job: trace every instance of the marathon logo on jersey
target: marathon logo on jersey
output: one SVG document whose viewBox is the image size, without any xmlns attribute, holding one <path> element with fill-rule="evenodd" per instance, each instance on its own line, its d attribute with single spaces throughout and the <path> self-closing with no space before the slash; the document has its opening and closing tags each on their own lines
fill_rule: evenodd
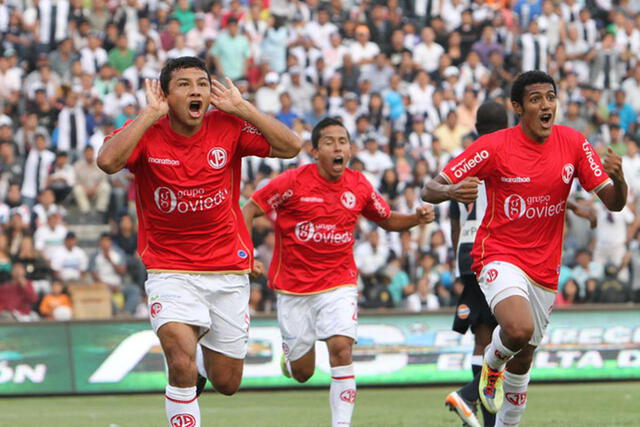
<svg viewBox="0 0 640 427">
<path fill-rule="evenodd" d="M 520 393 L 508 392 L 506 393 L 505 394 L 505 398 L 512 404 L 516 406 L 522 406 L 526 404 L 527 398 L 527 394 L 526 392 Z"/>
<path fill-rule="evenodd" d="M 513 221 L 521 218 L 534 219 L 538 219 L 552 217 L 564 213 L 566 200 L 561 201 L 557 203 L 551 203 L 551 195 L 534 196 L 528 197 L 526 200 L 521 196 L 517 194 L 512 194 L 505 199 L 504 206 L 504 212 L 506 217 Z"/>
<path fill-rule="evenodd" d="M 595 153 L 590 143 L 585 139 L 582 146 L 583 150 L 585 154 L 590 167 L 596 177 L 600 177 L 603 172 L 601 168 L 598 164 L 595 159 Z"/>
<path fill-rule="evenodd" d="M 211 196 L 207 196 L 204 188 L 187 189 L 175 191 L 168 187 L 161 186 L 156 188 L 154 192 L 154 201 L 157 207 L 162 213 L 169 214 L 175 211 L 181 214 L 202 212 L 213 209 L 223 203 L 229 197 L 229 190 L 226 189 L 220 190 Z"/>
<path fill-rule="evenodd" d="M 214 147 L 209 151 L 207 156 L 207 160 L 210 166 L 215 170 L 219 170 L 223 168 L 227 164 L 228 156 L 226 151 L 222 148 L 218 147 Z"/>
<path fill-rule="evenodd" d="M 162 310 L 162 304 L 159 302 L 155 302 L 151 305 L 150 310 L 150 314 L 151 318 L 155 318 Z"/>
<path fill-rule="evenodd" d="M 164 165 L 171 166 L 177 166 L 181 165 L 179 160 L 163 158 L 148 157 L 148 162 L 154 164 Z"/>
<path fill-rule="evenodd" d="M 170 421 L 171 427 L 196 427 L 196 421 L 193 415 L 189 414 L 179 414 L 172 417 Z"/>
<path fill-rule="evenodd" d="M 457 317 L 458 317 L 463 320 L 466 320 L 469 316 L 471 312 L 470 308 L 466 305 L 464 304 L 460 304 L 457 309 Z"/>
<path fill-rule="evenodd" d="M 569 184 L 571 181 L 573 177 L 575 169 L 573 164 L 568 163 L 563 166 L 562 175 L 562 179 L 565 184 Z"/>
<path fill-rule="evenodd" d="M 310 242 L 331 244 L 338 245 L 353 242 L 353 237 L 352 233 L 347 231 L 343 232 L 338 232 L 335 225 L 331 224 L 315 224 L 308 221 L 304 221 L 295 225 L 295 237 L 301 242 Z"/>
<path fill-rule="evenodd" d="M 340 200 L 343 206 L 347 209 L 352 209 L 355 207 L 356 203 L 356 197 L 353 193 L 349 191 L 346 191 L 341 194 Z"/>
<path fill-rule="evenodd" d="M 487 271 L 487 276 L 486 274 L 487 279 L 486 279 L 488 283 L 492 283 L 497 279 L 498 275 L 498 271 L 495 269 L 491 269 Z"/>
<path fill-rule="evenodd" d="M 451 168 L 453 172 L 455 177 L 460 178 L 469 171 L 475 167 L 480 163 L 485 160 L 489 157 L 489 153 L 487 150 L 483 150 L 476 153 L 472 158 L 463 160 Z"/>
<path fill-rule="evenodd" d="M 354 389 L 347 389 L 340 393 L 340 399 L 345 402 L 348 403 L 352 404 L 355 402 L 356 398 L 356 390 Z"/>
<path fill-rule="evenodd" d="M 531 178 L 529 177 L 503 177 L 505 176 L 501 177 L 501 181 L 507 183 L 527 183 L 531 182 Z"/>
<path fill-rule="evenodd" d="M 301 202 L 312 203 L 324 203 L 324 199 L 319 197 L 301 197 L 300 200 Z"/>
</svg>

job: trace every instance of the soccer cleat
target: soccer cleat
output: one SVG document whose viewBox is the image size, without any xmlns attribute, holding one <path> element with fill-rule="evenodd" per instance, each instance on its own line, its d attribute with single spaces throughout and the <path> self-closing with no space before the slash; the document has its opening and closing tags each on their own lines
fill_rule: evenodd
<svg viewBox="0 0 640 427">
<path fill-rule="evenodd" d="M 203 391 L 205 387 L 207 382 L 207 378 L 202 376 L 203 375 L 198 374 L 196 385 L 196 397 L 199 397 Z"/>
<path fill-rule="evenodd" d="M 291 378 L 291 375 L 287 368 L 286 359 L 284 352 L 281 357 L 280 365 L 282 373 L 285 377 L 290 378 Z"/>
<path fill-rule="evenodd" d="M 449 393 L 445 399 L 445 405 L 449 407 L 450 410 L 456 412 L 457 414 L 463 422 L 465 426 L 474 427 L 481 427 L 481 425 L 475 414 L 474 406 L 471 402 L 467 401 L 455 391 Z"/>
<path fill-rule="evenodd" d="M 483 362 L 479 385 L 479 395 L 483 405 L 490 412 L 495 414 L 499 411 L 503 404 L 504 398 L 503 389 L 504 369 L 499 371 L 489 367 L 486 362 Z"/>
</svg>

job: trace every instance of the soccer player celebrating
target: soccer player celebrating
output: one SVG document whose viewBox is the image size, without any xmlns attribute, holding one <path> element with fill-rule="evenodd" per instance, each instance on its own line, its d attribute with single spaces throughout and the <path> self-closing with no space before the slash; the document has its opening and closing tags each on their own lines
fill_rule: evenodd
<svg viewBox="0 0 640 427">
<path fill-rule="evenodd" d="M 317 162 L 281 174 L 257 191 L 243 208 L 243 214 L 249 229 L 254 217 L 276 211 L 276 247 L 268 273 L 269 284 L 277 293 L 277 313 L 283 339 L 283 374 L 303 383 L 313 375 L 315 367 L 315 342 L 322 339 L 328 346 L 331 369 L 330 403 L 333 426 L 350 426 L 356 395 L 355 373 L 352 363 L 352 347 L 357 335 L 357 271 L 353 255 L 354 229 L 360 214 L 387 230 L 398 231 L 433 221 L 436 214 L 431 206 L 418 207 L 414 214 L 402 214 L 391 211 L 389 206 L 361 173 L 347 168 L 351 151 L 349 134 L 341 122 L 331 118 L 324 118 L 312 130 L 312 152 Z"/>
<path fill-rule="evenodd" d="M 126 167 L 135 174 L 137 211 L 140 223 L 138 249 L 149 274 L 145 287 L 148 296 L 151 324 L 158 336 L 167 361 L 169 382 L 166 388 L 166 414 L 170 425 L 201 426 L 196 390 L 198 371 L 209 378 L 217 391 L 227 395 L 235 393 L 241 381 L 249 327 L 249 273 L 252 261 L 252 242 L 242 221 L 239 205 L 241 157 L 251 155 L 291 158 L 297 154 L 301 145 L 299 139 L 282 124 L 260 112 L 242 97 L 238 89 L 227 78 L 226 85 L 211 79 L 203 62 L 196 57 L 181 57 L 168 61 L 161 72 L 160 81 L 145 80 L 147 105 L 137 117 L 107 137 L 98 157 L 98 166 L 107 173 L 114 173 Z M 200 352 L 202 363 L 196 368 L 196 348 Z M 207 112 L 211 104 L 218 109 Z"/>
<path fill-rule="evenodd" d="M 480 399 L 489 412 L 498 413 L 495 426 L 518 425 L 525 408 L 530 366 L 535 348 L 540 344 L 548 323 L 557 288 L 561 257 L 563 223 L 569 191 L 574 177 L 578 178 L 583 188 L 597 194 L 609 210 L 620 211 L 626 204 L 627 186 L 623 176 L 621 159 L 609 148 L 603 165 L 591 146 L 582 134 L 570 128 L 554 124 L 557 105 L 556 86 L 552 77 L 541 71 L 530 71 L 522 74 L 514 81 L 511 92 L 511 103 L 521 120 L 520 125 L 481 137 L 442 170 L 441 174 L 426 185 L 422 193 L 423 200 L 434 203 L 450 199 L 469 204 L 477 198 L 480 178 L 485 182 L 487 198 L 487 212 L 478 231 L 472 252 L 473 268 L 484 295 L 498 323 L 492 334 L 491 344 L 486 348 L 479 386 Z"/>
</svg>

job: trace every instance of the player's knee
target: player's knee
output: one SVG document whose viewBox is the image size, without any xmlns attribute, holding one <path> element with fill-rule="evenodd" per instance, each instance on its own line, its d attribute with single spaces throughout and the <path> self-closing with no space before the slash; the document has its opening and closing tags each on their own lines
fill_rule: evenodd
<svg viewBox="0 0 640 427">
<path fill-rule="evenodd" d="M 167 358 L 167 366 L 170 378 L 183 379 L 195 377 L 196 370 L 195 361 L 191 359 L 188 355 L 175 355 Z"/>
<path fill-rule="evenodd" d="M 220 383 L 214 382 L 213 385 L 215 390 L 221 394 L 228 396 L 235 394 L 238 390 L 240 385 L 240 381 L 226 381 L 228 382 Z"/>
<path fill-rule="evenodd" d="M 503 326 L 502 329 L 504 333 L 508 338 L 509 343 L 518 348 L 512 348 L 512 350 L 517 350 L 525 346 L 530 340 L 533 334 L 534 330 L 533 324 L 523 323 L 515 323 Z M 508 346 L 510 345 L 506 343 L 504 343 Z"/>
<path fill-rule="evenodd" d="M 344 366 L 352 364 L 352 351 L 351 346 L 346 345 L 339 348 L 334 351 L 330 356 L 332 366 Z"/>
<path fill-rule="evenodd" d="M 304 368 L 300 369 L 295 369 L 292 373 L 293 378 L 298 382 L 300 383 L 304 383 L 308 381 L 313 375 L 314 373 L 314 369 L 312 368 Z"/>
</svg>

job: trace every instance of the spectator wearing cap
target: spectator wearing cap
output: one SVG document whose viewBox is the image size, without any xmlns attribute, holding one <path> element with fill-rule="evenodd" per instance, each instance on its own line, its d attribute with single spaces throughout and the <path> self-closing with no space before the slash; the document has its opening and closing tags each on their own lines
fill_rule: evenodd
<svg viewBox="0 0 640 427">
<path fill-rule="evenodd" d="M 249 42 L 246 36 L 239 32 L 239 26 L 236 18 L 230 18 L 227 26 L 225 30 L 218 38 L 210 51 L 213 60 L 216 66 L 216 71 L 219 76 L 225 76 L 233 80 L 244 78 L 247 72 L 248 62 L 251 52 Z"/>
<path fill-rule="evenodd" d="M 75 158 L 84 148 L 88 140 L 86 121 L 85 113 L 78 99 L 78 95 L 73 92 L 69 92 L 66 97 L 65 104 L 58 116 L 58 125 L 54 133 L 58 136 L 54 142 L 55 150 L 69 152 Z"/>
<path fill-rule="evenodd" d="M 266 113 L 275 115 L 280 109 L 280 105 L 279 96 L 282 90 L 278 87 L 279 77 L 277 73 L 273 71 L 269 71 L 264 78 L 264 86 L 261 87 L 256 91 L 255 98 L 257 108 Z"/>
<path fill-rule="evenodd" d="M 55 250 L 51 255 L 50 262 L 51 267 L 55 279 L 65 282 L 85 282 L 88 277 L 88 257 L 84 250 L 77 246 L 77 238 L 74 232 L 69 231 L 64 238 L 63 245 Z"/>
<path fill-rule="evenodd" d="M 102 42 L 96 33 L 89 34 L 88 46 L 81 49 L 80 56 L 82 67 L 85 72 L 93 75 L 97 74 L 102 66 L 109 60 L 106 50 L 102 46 Z"/>
<path fill-rule="evenodd" d="M 370 41 L 370 31 L 366 25 L 358 25 L 355 30 L 356 42 L 352 43 L 349 48 L 352 59 L 354 63 L 360 65 L 372 63 L 374 58 L 380 51 L 378 45 Z"/>
<path fill-rule="evenodd" d="M 55 159 L 55 154 L 47 148 L 49 142 L 45 134 L 36 133 L 34 140 L 34 146 L 29 153 L 26 159 L 24 169 L 24 177 L 22 183 L 21 193 L 23 201 L 27 206 L 32 207 L 35 203 L 37 195 L 46 187 L 49 174 L 49 170 Z"/>
</svg>

